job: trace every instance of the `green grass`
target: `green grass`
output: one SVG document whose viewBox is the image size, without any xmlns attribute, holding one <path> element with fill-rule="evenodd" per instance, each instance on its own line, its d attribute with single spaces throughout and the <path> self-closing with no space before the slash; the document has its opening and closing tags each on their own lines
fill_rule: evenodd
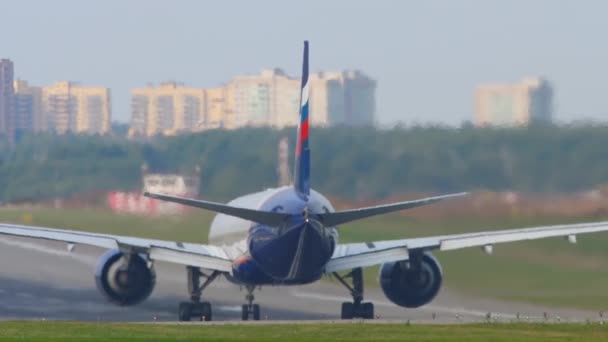
<svg viewBox="0 0 608 342">
<path fill-rule="evenodd" d="M 350 324 L 250 325 L 206 325 L 202 324 L 190 325 L 130 324 L 57 322 L 56 322 L 1 322 L 0 327 L 0 340 L 6 341 L 154 341 L 323 341 L 500 341 L 608 341 L 608 327 L 597 324 L 508 324 L 440 325 L 374 324 L 356 323 Z"/>
<path fill-rule="evenodd" d="M 436 253 L 443 267 L 445 278 L 445 286 L 467 293 L 489 297 L 555 306 L 608 311 L 608 234 L 579 235 L 577 246 L 569 244 L 563 239 L 559 238 L 501 245 L 496 245 L 494 255 L 487 256 L 478 248 L 456 251 Z M 204 211 L 193 210 L 183 217 L 142 217 L 130 215 L 120 215 L 104 210 L 91 209 L 83 210 L 64 209 L 59 210 L 36 208 L 31 210 L 17 209 L 0 209 L 0 222 L 10 222 L 144 237 L 177 241 L 206 242 L 209 225 L 213 215 Z M 465 232 L 573 222 L 588 221 L 584 218 L 566 220 L 554 218 L 506 218 L 502 220 L 479 219 L 475 218 L 463 219 L 421 221 L 398 215 L 389 215 L 383 217 L 370 219 L 343 226 L 340 231 L 340 242 L 368 241 Z M 377 286 L 378 266 L 366 269 L 366 286 Z"/>
<path fill-rule="evenodd" d="M 201 210 L 192 210 L 185 216 L 140 216 L 128 214 L 119 214 L 103 209 L 53 209 L 47 208 L 13 209 L 0 209 L 0 222 L 8 222 L 58 228 L 79 230 L 103 233 L 124 235 L 184 242 L 198 242 L 203 243 L 207 241 L 209 226 L 214 214 Z"/>
</svg>

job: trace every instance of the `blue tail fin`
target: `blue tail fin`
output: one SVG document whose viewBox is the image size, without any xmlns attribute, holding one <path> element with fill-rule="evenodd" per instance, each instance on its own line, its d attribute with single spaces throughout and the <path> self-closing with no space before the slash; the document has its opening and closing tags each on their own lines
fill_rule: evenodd
<svg viewBox="0 0 608 342">
<path fill-rule="evenodd" d="M 309 136 L 309 98 L 308 75 L 309 74 L 308 61 L 309 52 L 308 47 L 308 41 L 304 41 L 303 67 L 302 72 L 300 107 L 300 119 L 298 127 L 295 158 L 294 179 L 294 186 L 296 191 L 300 197 L 307 200 L 310 193 L 310 159 Z"/>
</svg>

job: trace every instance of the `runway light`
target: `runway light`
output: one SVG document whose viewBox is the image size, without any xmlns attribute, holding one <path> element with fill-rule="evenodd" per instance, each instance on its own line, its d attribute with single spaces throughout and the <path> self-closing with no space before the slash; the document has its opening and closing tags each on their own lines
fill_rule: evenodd
<svg viewBox="0 0 608 342">
<path fill-rule="evenodd" d="M 493 245 L 485 245 L 483 246 L 483 250 L 487 255 L 491 255 L 493 252 Z"/>
</svg>

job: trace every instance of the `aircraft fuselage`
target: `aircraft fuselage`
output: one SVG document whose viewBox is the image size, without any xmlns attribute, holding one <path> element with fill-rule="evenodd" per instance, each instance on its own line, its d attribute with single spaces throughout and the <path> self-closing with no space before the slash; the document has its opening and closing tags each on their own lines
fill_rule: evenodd
<svg viewBox="0 0 608 342">
<path fill-rule="evenodd" d="M 263 225 L 221 214 L 216 215 L 211 225 L 209 239 L 209 244 L 239 246 L 242 254 L 236 258 L 230 280 L 238 283 L 259 285 L 268 284 L 303 284 L 317 281 L 322 275 L 324 267 L 331 257 L 338 240 L 337 230 L 333 227 L 325 227 L 317 218 L 315 214 L 333 212 L 334 208 L 326 198 L 316 191 L 312 191 L 307 201 L 299 197 L 292 187 L 282 187 L 242 196 L 230 202 L 232 206 L 259 210 L 292 214 L 292 217 L 279 226 L 273 227 Z"/>
</svg>

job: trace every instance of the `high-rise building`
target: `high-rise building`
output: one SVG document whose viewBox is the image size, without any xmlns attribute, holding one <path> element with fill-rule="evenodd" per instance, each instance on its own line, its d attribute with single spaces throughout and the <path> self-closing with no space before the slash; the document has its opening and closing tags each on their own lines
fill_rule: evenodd
<svg viewBox="0 0 608 342">
<path fill-rule="evenodd" d="M 332 122 L 340 122 L 345 120 L 345 95 L 343 87 L 338 78 L 340 73 L 326 73 L 320 72 L 309 75 L 309 108 L 310 124 L 313 126 L 327 126 Z"/>
<path fill-rule="evenodd" d="M 47 120 L 43 115 L 44 112 L 42 106 L 42 88 L 38 87 L 30 86 L 27 81 L 19 80 L 14 80 L 15 102 L 15 127 L 18 132 L 40 132 L 48 130 Z"/>
<path fill-rule="evenodd" d="M 220 87 L 216 88 L 205 89 L 206 97 L 206 103 L 205 110 L 202 120 L 201 118 L 200 128 L 205 129 L 230 128 L 234 127 L 233 118 L 231 107 L 228 101 L 227 90 L 225 87 Z"/>
<path fill-rule="evenodd" d="M 527 125 L 531 123 L 550 123 L 552 119 L 552 107 L 553 89 L 549 82 L 542 78 L 527 78 L 516 84 L 491 84 L 479 86 L 475 93 L 475 113 L 474 122 L 476 126 L 504 126 Z"/>
<path fill-rule="evenodd" d="M 311 123 L 314 125 L 319 125 L 323 126 L 344 124 L 349 125 L 373 125 L 375 117 L 375 95 L 376 81 L 370 78 L 357 70 L 348 70 L 341 72 L 321 72 L 311 75 L 310 80 L 310 101 Z"/>
<path fill-rule="evenodd" d="M 42 91 L 43 101 L 43 117 L 46 118 L 49 129 L 59 134 L 63 134 L 67 132 L 93 134 L 106 134 L 110 132 L 111 126 L 111 110 L 110 89 L 103 87 L 95 87 L 81 86 L 75 83 L 67 81 L 60 81 L 49 87 L 44 87 Z"/>
<path fill-rule="evenodd" d="M 349 70 L 342 73 L 340 81 L 343 84 L 345 100 L 345 124 L 361 126 L 370 126 L 374 124 L 375 116 L 375 96 L 376 82 L 358 70 Z"/>
<path fill-rule="evenodd" d="M 236 77 L 228 84 L 229 96 L 233 96 L 233 106 L 235 126 L 270 126 L 279 128 L 297 125 L 298 120 L 300 93 L 300 79 L 287 76 L 281 69 L 264 70 L 258 75 Z M 348 70 L 343 72 L 321 73 L 311 74 L 309 78 L 311 125 L 322 126 L 337 124 L 364 125 L 373 125 L 375 113 L 375 94 L 376 82 L 359 71 Z"/>
<path fill-rule="evenodd" d="M 13 86 L 14 70 L 12 61 L 8 59 L 0 59 L 0 135 L 3 135 L 8 138 L 10 142 L 14 141 L 15 136 L 14 127 L 14 90 Z"/>
<path fill-rule="evenodd" d="M 248 126 L 268 126 L 278 128 L 297 125 L 300 99 L 300 79 L 289 76 L 279 68 L 263 70 L 260 74 L 238 76 L 222 87 L 206 89 L 185 87 L 174 82 L 164 83 L 157 87 L 147 87 L 132 90 L 132 112 L 130 136 L 153 136 L 159 134 L 170 135 L 185 131 L 196 131 L 219 128 L 232 129 Z M 322 126 L 336 124 L 373 125 L 375 110 L 375 92 L 376 82 L 358 71 L 347 71 L 336 73 L 323 73 L 313 74 L 309 77 L 311 125 Z"/>
<path fill-rule="evenodd" d="M 296 125 L 298 121 L 299 101 L 299 80 L 286 75 L 283 70 L 276 68 L 263 70 L 260 74 L 239 76 L 230 81 L 227 86 L 227 96 L 231 106 L 233 116 L 232 123 L 234 127 L 253 126 L 270 126 L 278 128 Z"/>
<path fill-rule="evenodd" d="M 207 106 L 206 93 L 204 89 L 186 87 L 175 82 L 166 82 L 157 87 L 148 87 L 131 90 L 132 98 L 132 112 L 130 136 L 153 136 L 159 134 L 173 135 L 185 131 L 194 131 L 204 129 L 201 125 L 205 125 Z"/>
</svg>

